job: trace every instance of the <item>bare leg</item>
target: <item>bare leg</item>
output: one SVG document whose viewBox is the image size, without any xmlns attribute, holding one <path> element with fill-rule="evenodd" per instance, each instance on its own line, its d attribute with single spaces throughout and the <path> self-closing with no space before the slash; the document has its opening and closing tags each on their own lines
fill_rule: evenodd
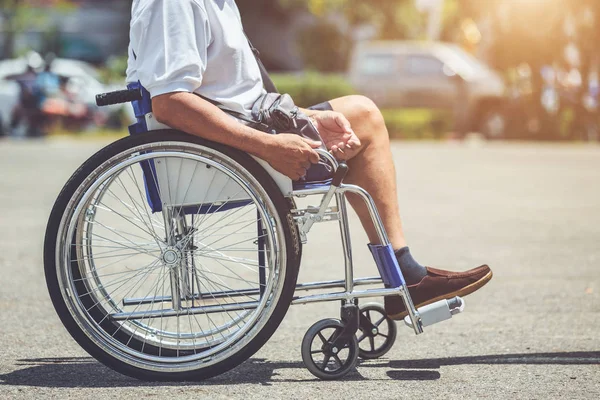
<svg viewBox="0 0 600 400">
<path fill-rule="evenodd" d="M 345 115 L 362 144 L 362 150 L 347 162 L 350 168 L 345 181 L 362 187 L 372 196 L 380 214 L 391 243 L 395 250 L 406 246 L 406 241 L 403 233 L 397 196 L 395 169 L 390 148 L 388 132 L 381 114 L 375 104 L 367 98 L 362 96 L 348 96 L 330 101 L 334 110 Z M 379 240 L 368 211 L 363 201 L 349 193 L 348 200 L 358 215 L 371 243 L 379 245 Z"/>
<path fill-rule="evenodd" d="M 348 96 L 330 102 L 333 109 L 345 115 L 362 144 L 362 149 L 347 162 L 350 168 L 346 181 L 362 187 L 370 193 L 378 209 L 392 245 L 395 250 L 406 246 L 399 213 L 395 176 L 395 170 L 391 153 L 388 134 L 381 113 L 372 101 L 362 96 Z M 409 283 L 409 292 L 415 305 L 421 307 L 439 300 L 459 296 L 465 296 L 484 286 L 492 277 L 492 270 L 486 265 L 460 273 L 427 268 L 426 275 L 413 283 Z M 349 196 L 349 201 L 357 213 L 372 243 L 378 243 L 378 239 L 368 212 L 363 202 Z M 386 313 L 393 319 L 400 320 L 408 314 L 400 296 L 386 296 L 385 301 Z"/>
</svg>

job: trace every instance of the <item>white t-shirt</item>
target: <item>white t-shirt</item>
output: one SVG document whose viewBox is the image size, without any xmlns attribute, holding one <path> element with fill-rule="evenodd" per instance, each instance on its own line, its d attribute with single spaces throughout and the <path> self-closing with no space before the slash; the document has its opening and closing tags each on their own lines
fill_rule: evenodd
<svg viewBox="0 0 600 400">
<path fill-rule="evenodd" d="M 152 97 L 171 92 L 194 92 L 219 102 L 231 109 L 246 114 L 250 113 L 252 105 L 264 92 L 260 70 L 243 31 L 240 14 L 234 0 L 134 0 L 132 8 L 127 82 L 139 81 L 150 93 Z"/>
</svg>

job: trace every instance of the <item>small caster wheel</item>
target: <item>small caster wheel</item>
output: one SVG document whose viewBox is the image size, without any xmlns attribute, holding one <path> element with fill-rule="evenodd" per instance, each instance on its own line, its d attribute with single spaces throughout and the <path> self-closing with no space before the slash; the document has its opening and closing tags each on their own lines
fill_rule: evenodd
<svg viewBox="0 0 600 400">
<path fill-rule="evenodd" d="M 375 359 L 380 357 L 387 353 L 392 347 L 396 339 L 397 331 L 397 327 L 394 321 L 388 317 L 383 306 L 376 303 L 368 303 L 360 307 L 360 327 L 357 333 L 357 339 L 359 346 L 359 357 L 366 359 Z"/>
<path fill-rule="evenodd" d="M 345 346 L 341 348 L 336 348 L 333 344 L 342 331 L 344 326 L 338 319 L 324 319 L 316 323 L 310 327 L 303 338 L 301 350 L 303 362 L 308 370 L 317 377 L 324 380 L 333 380 L 341 378 L 355 368 L 358 358 L 358 344 L 356 336 L 352 336 L 350 342 Z"/>
</svg>

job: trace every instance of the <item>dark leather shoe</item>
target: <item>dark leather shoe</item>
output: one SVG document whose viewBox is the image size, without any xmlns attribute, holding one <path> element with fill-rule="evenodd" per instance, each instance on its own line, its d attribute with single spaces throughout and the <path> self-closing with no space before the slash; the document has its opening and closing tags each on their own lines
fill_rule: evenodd
<svg viewBox="0 0 600 400">
<path fill-rule="evenodd" d="M 493 274 L 490 268 L 486 265 L 481 266 L 464 272 L 455 272 L 426 267 L 428 274 L 418 283 L 413 285 L 409 285 L 408 289 L 416 308 L 430 304 L 443 299 L 449 299 L 456 296 L 465 296 L 474 292 L 491 280 Z M 389 317 L 395 320 L 401 320 L 408 314 L 405 307 L 401 296 L 389 296 L 384 298 L 385 304 L 385 310 Z"/>
</svg>

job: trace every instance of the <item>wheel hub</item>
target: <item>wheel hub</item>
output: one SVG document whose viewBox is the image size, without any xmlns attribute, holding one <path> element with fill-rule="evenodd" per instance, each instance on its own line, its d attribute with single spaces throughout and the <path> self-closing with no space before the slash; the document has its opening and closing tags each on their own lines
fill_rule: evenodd
<svg viewBox="0 0 600 400">
<path fill-rule="evenodd" d="M 179 264 L 182 258 L 181 253 L 177 248 L 173 247 L 168 247 L 163 251 L 162 255 L 162 259 L 165 264 L 171 266 Z"/>
</svg>

